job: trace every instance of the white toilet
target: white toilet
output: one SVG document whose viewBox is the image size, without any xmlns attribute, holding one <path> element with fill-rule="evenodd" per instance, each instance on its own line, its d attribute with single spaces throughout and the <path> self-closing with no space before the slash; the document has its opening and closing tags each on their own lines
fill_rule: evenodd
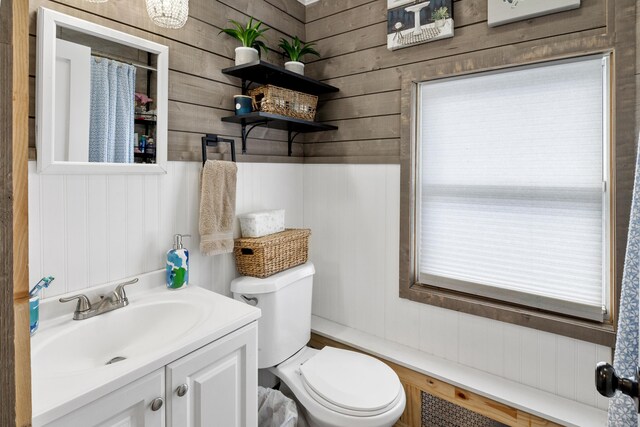
<svg viewBox="0 0 640 427">
<path fill-rule="evenodd" d="M 267 368 L 287 386 L 301 405 L 311 426 L 326 427 L 381 427 L 392 426 L 402 414 L 406 401 L 404 390 L 395 372 L 385 364 L 372 357 L 359 353 L 328 347 L 318 350 L 305 346 L 310 338 L 311 307 L 314 266 L 310 262 L 266 278 L 242 277 L 232 280 L 231 289 L 236 299 L 258 307 L 262 310 L 262 316 L 259 320 L 258 364 L 261 369 Z"/>
</svg>

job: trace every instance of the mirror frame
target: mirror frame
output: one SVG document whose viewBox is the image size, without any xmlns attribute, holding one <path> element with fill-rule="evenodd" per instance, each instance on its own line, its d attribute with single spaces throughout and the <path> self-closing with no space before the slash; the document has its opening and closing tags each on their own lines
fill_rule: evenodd
<svg viewBox="0 0 640 427">
<path fill-rule="evenodd" d="M 43 174 L 163 174 L 167 172 L 168 133 L 168 47 L 148 40 L 48 9 L 40 6 L 37 17 L 36 136 L 37 158 L 37 171 Z M 56 31 L 58 27 L 67 28 L 157 55 L 157 94 L 155 102 L 157 109 L 156 136 L 156 164 L 128 163 L 66 162 L 54 160 L 53 138 L 55 123 L 54 116 L 55 97 Z"/>
</svg>

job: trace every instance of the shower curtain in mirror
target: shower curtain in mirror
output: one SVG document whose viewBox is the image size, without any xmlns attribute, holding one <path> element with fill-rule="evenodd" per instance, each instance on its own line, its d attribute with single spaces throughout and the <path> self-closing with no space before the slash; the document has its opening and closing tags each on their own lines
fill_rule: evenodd
<svg viewBox="0 0 640 427">
<path fill-rule="evenodd" d="M 635 374 L 639 363 L 639 316 L 640 254 L 640 151 L 636 161 L 636 168 L 625 260 L 620 301 L 618 325 L 614 361 L 614 367 L 618 376 L 635 378 Z M 633 400 L 619 392 L 610 400 L 608 415 L 608 425 L 612 427 L 633 426 L 638 426 L 638 415 Z"/>
<path fill-rule="evenodd" d="M 136 68 L 134 66 L 107 59 L 92 56 L 91 63 L 90 125 L 89 146 L 89 162 L 133 163 L 134 159 L 133 149 L 134 139 L 134 124 Z"/>
</svg>

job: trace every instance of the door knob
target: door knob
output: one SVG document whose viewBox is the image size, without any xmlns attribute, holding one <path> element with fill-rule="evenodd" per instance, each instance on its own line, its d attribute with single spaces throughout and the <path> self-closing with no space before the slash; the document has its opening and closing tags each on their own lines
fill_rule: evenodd
<svg viewBox="0 0 640 427">
<path fill-rule="evenodd" d="M 636 410 L 640 411 L 639 401 L 640 395 L 640 389 L 638 384 L 638 380 L 640 377 L 640 371 L 636 371 L 636 378 L 634 379 L 623 377 L 619 377 L 616 373 L 614 367 L 605 362 L 599 362 L 596 367 L 595 378 L 596 387 L 599 393 L 606 397 L 613 397 L 616 391 L 620 391 L 625 394 L 633 398 L 636 406 Z"/>
</svg>

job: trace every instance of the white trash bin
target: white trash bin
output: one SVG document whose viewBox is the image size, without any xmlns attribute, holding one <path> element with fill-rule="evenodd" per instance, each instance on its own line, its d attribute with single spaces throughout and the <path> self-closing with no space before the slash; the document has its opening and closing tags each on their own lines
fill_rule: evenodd
<svg viewBox="0 0 640 427">
<path fill-rule="evenodd" d="M 296 427 L 298 420 L 298 414 L 295 402 L 291 399 L 283 395 L 280 391 L 273 389 L 258 386 L 258 427 Z"/>
</svg>

